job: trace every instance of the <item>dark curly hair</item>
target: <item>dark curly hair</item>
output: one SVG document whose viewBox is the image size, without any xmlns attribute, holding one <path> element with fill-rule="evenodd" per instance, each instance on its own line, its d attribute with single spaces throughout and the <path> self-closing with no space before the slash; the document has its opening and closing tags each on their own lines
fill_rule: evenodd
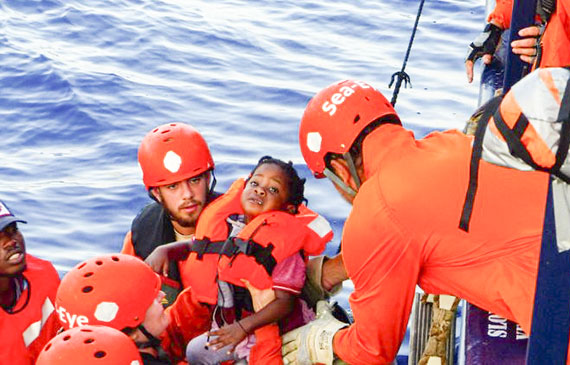
<svg viewBox="0 0 570 365">
<path fill-rule="evenodd" d="M 304 186 L 306 179 L 304 178 L 300 178 L 291 161 L 285 162 L 283 160 L 277 159 L 267 155 L 260 158 L 256 166 L 252 170 L 247 181 L 253 176 L 258 167 L 264 164 L 273 164 L 279 166 L 284 172 L 288 179 L 287 183 L 288 191 L 288 197 L 287 202 L 295 206 L 295 210 L 302 203 L 308 201 L 304 196 Z"/>
</svg>

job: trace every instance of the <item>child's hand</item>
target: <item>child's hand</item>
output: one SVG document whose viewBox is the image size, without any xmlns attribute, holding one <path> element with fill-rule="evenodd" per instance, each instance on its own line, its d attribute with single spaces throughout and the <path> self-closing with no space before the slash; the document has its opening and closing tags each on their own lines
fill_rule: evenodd
<svg viewBox="0 0 570 365">
<path fill-rule="evenodd" d="M 168 249 L 164 246 L 157 246 L 153 251 L 145 260 L 145 264 L 146 263 L 156 272 L 163 275 L 163 276 L 168 277 L 169 265 L 168 253 Z"/>
<path fill-rule="evenodd" d="M 217 350 L 226 346 L 231 345 L 231 350 L 227 351 L 230 353 L 234 351 L 235 346 L 245 338 L 246 338 L 247 334 L 243 328 L 236 322 L 216 330 L 210 331 L 209 334 L 211 336 L 217 336 L 209 341 L 207 345 L 209 347 L 213 350 Z"/>
</svg>

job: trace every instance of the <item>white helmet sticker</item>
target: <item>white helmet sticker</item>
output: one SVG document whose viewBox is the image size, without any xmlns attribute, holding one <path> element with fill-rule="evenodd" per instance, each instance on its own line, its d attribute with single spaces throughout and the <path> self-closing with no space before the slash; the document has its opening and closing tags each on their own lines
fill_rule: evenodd
<svg viewBox="0 0 570 365">
<path fill-rule="evenodd" d="M 119 307 L 116 303 L 112 302 L 102 302 L 97 305 L 94 315 L 96 319 L 102 322 L 110 322 L 115 319 L 119 309 Z"/>
<path fill-rule="evenodd" d="M 319 132 L 311 132 L 307 134 L 307 146 L 310 151 L 317 153 L 321 150 L 322 137 Z"/>
<path fill-rule="evenodd" d="M 180 168 L 182 161 L 181 157 L 179 155 L 172 151 L 168 151 L 165 156 L 163 160 L 163 164 L 166 169 L 171 172 L 174 173 L 178 172 Z"/>
</svg>

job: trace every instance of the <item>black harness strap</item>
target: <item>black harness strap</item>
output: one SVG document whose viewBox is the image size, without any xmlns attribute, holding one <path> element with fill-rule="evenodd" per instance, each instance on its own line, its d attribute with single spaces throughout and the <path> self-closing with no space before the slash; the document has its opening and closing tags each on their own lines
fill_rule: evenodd
<svg viewBox="0 0 570 365">
<path fill-rule="evenodd" d="M 196 252 L 198 260 L 202 260 L 204 254 L 208 253 L 209 254 L 219 254 L 222 250 L 223 244 L 224 246 L 225 241 L 211 241 L 206 237 L 199 240 L 195 238 L 189 248 L 189 252 Z"/>
<path fill-rule="evenodd" d="M 558 150 L 556 156 L 556 162 L 552 169 L 554 174 L 568 183 L 569 178 L 560 172 L 560 169 L 567 157 L 570 146 L 570 79 L 566 86 L 565 92 L 562 99 L 559 113 L 557 119 L 562 121 L 562 125 Z M 562 176 L 566 177 L 566 180 L 562 178 Z M 566 69 L 570 71 L 570 67 Z"/>
<path fill-rule="evenodd" d="M 536 164 L 528 151 L 520 139 L 521 135 L 517 135 L 514 130 L 509 128 L 502 117 L 499 110 L 497 110 L 494 116 L 495 124 L 508 145 L 509 150 L 512 155 L 521 159 L 530 166 L 537 170 L 546 171 L 549 170 Z M 525 115 L 521 113 L 514 127 L 515 129 L 519 124 L 528 126 L 528 120 Z"/>
<path fill-rule="evenodd" d="M 570 184 L 570 177 L 560 172 L 560 168 L 564 162 L 568 154 L 568 150 L 570 145 L 570 87 L 567 86 L 562 100 L 561 105 L 557 119 L 562 122 L 559 145 L 557 150 L 555 163 L 552 167 L 547 168 L 537 165 L 528 151 L 520 139 L 529 122 L 524 114 L 520 115 L 512 131 L 505 122 L 500 114 L 499 110 L 496 111 L 494 116 L 495 124 L 505 139 L 512 155 L 520 158 L 526 163 L 536 170 L 547 172 L 556 176 L 565 182 Z"/>
<path fill-rule="evenodd" d="M 254 257 L 256 262 L 264 267 L 270 277 L 277 263 L 275 259 L 272 255 L 272 251 L 274 250 L 274 245 L 270 243 L 266 246 L 262 246 L 255 242 L 251 241 L 248 247 L 248 251 L 245 255 Z"/>
<path fill-rule="evenodd" d="M 160 348 L 161 340 L 152 335 L 144 326 L 142 323 L 137 326 L 137 328 L 147 337 L 148 341 L 140 342 L 136 342 L 137 347 L 140 349 L 149 348 L 153 348 L 157 349 Z"/>
<path fill-rule="evenodd" d="M 249 257 L 253 257 L 257 263 L 263 266 L 268 275 L 271 275 L 277 263 L 275 259 L 272 255 L 272 253 L 275 247 L 271 243 L 266 246 L 261 245 L 251 239 L 247 240 L 248 241 L 235 237 L 226 241 L 226 244 L 220 253 L 229 257 L 234 257 L 241 253 Z M 245 252 L 239 247 L 246 247 Z"/>
<path fill-rule="evenodd" d="M 482 149 L 483 139 L 488 122 L 491 116 L 498 107 L 503 97 L 501 96 L 497 96 L 489 101 L 478 123 L 473 144 L 470 166 L 469 183 L 460 221 L 459 228 L 468 233 L 469 225 L 472 213 L 474 201 L 477 189 L 479 164 L 482 154 Z"/>
<path fill-rule="evenodd" d="M 484 136 L 491 114 L 493 114 L 495 125 L 504 138 L 512 155 L 521 159 L 530 166 L 536 170 L 547 172 L 556 176 L 570 185 L 570 178 L 559 170 L 567 158 L 570 146 L 570 81 L 568 81 L 562 100 L 557 120 L 562 122 L 559 145 L 557 150 L 555 163 L 552 167 L 548 168 L 537 165 L 527 149 L 521 141 L 522 136 L 528 127 L 529 122 L 526 116 L 522 112 L 517 121 L 512 129 L 507 125 L 502 117 L 498 107 L 502 99 L 502 96 L 496 97 L 488 102 L 484 112 L 478 123 L 475 135 L 470 165 L 470 169 L 469 184 L 464 204 L 460 221 L 459 228 L 468 232 L 477 186 L 479 163 L 482 156 L 482 146 Z"/>
</svg>

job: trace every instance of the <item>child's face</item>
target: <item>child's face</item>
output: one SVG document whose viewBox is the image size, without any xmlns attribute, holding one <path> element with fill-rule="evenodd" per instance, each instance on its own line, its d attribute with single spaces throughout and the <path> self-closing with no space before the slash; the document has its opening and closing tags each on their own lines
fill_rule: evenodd
<svg viewBox="0 0 570 365">
<path fill-rule="evenodd" d="M 289 204 L 287 204 L 288 194 L 287 177 L 283 170 L 277 165 L 270 163 L 266 163 L 261 165 L 255 170 L 253 175 L 247 183 L 241 197 L 241 204 L 248 222 L 259 214 L 272 210 L 284 210 L 288 208 Z"/>
</svg>

